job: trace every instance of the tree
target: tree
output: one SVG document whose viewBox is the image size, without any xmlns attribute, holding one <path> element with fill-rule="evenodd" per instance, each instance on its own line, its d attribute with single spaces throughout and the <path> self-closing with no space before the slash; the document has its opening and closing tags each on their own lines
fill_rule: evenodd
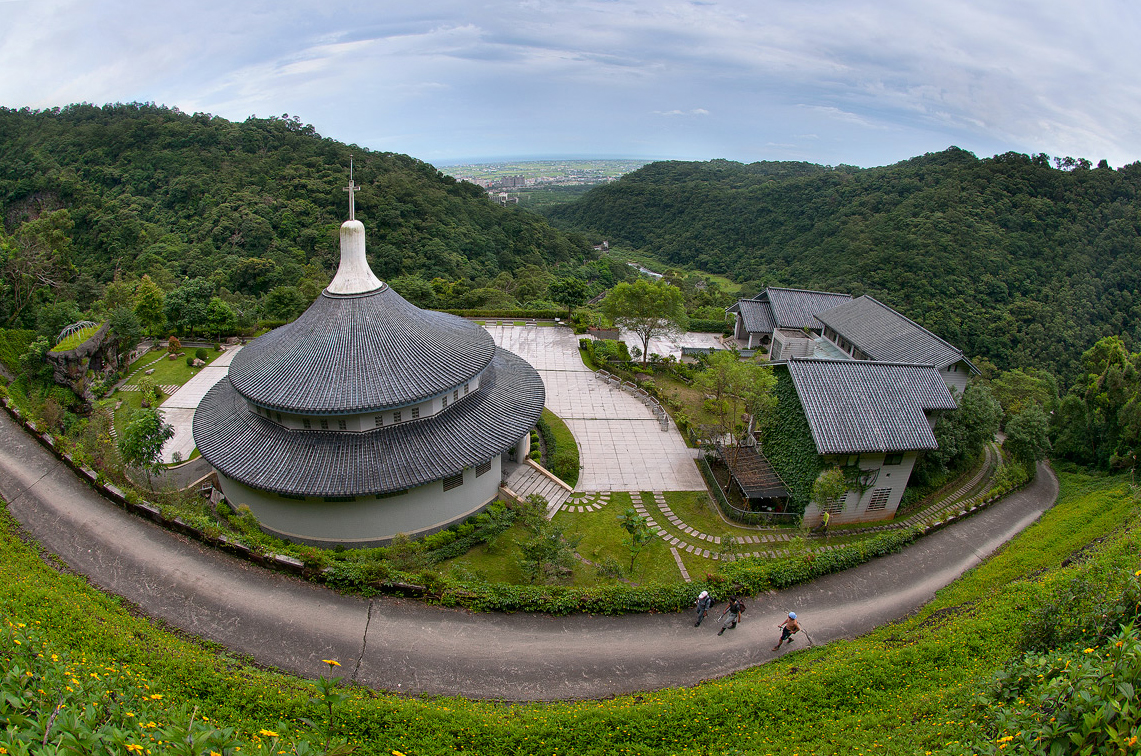
<svg viewBox="0 0 1141 756">
<path fill-rule="evenodd" d="M 158 408 L 142 408 L 135 414 L 125 428 L 118 442 L 119 452 L 126 464 L 143 469 L 146 473 L 149 487 L 152 480 L 152 474 L 157 474 L 162 468 L 162 449 L 164 444 L 174 436 L 174 427 L 164 421 Z"/>
<path fill-rule="evenodd" d="M 289 286 L 279 286 L 271 290 L 266 296 L 262 307 L 266 317 L 272 320 L 285 321 L 291 321 L 303 312 L 308 302 L 297 287 Z"/>
<path fill-rule="evenodd" d="M 213 296 L 214 290 L 213 284 L 205 278 L 189 279 L 180 287 L 166 296 L 165 309 L 166 318 L 173 329 L 180 333 L 191 334 L 203 330 L 207 325 L 207 307 Z"/>
<path fill-rule="evenodd" d="M 233 333 L 237 326 L 237 316 L 231 307 L 219 297 L 212 297 L 206 307 L 204 327 L 206 333 L 212 336 L 219 337 Z"/>
<path fill-rule="evenodd" d="M 933 473 L 937 470 L 953 470 L 979 456 L 987 443 L 993 440 L 999 429 L 1002 412 L 1001 406 L 985 384 L 976 381 L 969 384 L 958 402 L 958 409 L 943 414 L 936 422 L 933 431 L 938 447 L 925 455 L 920 467 L 920 479 Z"/>
<path fill-rule="evenodd" d="M 1045 459 L 1051 448 L 1048 435 L 1049 431 L 1049 419 L 1042 407 L 1036 403 L 1030 402 L 1016 415 L 1007 422 L 1004 446 L 1016 460 L 1031 467 L 1040 460 Z"/>
<path fill-rule="evenodd" d="M 141 339 L 142 331 L 139 320 L 135 312 L 127 306 L 121 306 L 114 310 L 109 319 L 109 329 L 114 340 L 118 366 L 125 367 L 124 363 L 127 357 L 135 348 Z"/>
<path fill-rule="evenodd" d="M 733 437 L 734 447 L 738 448 L 750 432 L 762 429 L 776 404 L 776 398 L 773 392 L 776 384 L 776 379 L 770 367 L 748 362 L 741 362 L 737 354 L 731 351 L 716 351 L 704 358 L 705 368 L 694 380 L 694 386 L 704 393 L 712 395 L 712 399 L 707 400 L 711 410 L 718 416 L 720 433 Z"/>
<path fill-rule="evenodd" d="M 576 307 L 582 304 L 587 300 L 588 286 L 585 281 L 575 278 L 562 278 L 550 284 L 548 288 L 549 297 L 555 302 L 567 308 L 568 314 Z"/>
<path fill-rule="evenodd" d="M 165 295 L 162 289 L 147 275 L 143 275 L 135 292 L 135 313 L 145 333 L 151 336 L 160 336 L 163 332 L 166 323 L 165 304 Z"/>
<path fill-rule="evenodd" d="M 646 517 L 639 515 L 634 508 L 627 508 L 622 515 L 616 516 L 620 524 L 626 531 L 629 537 L 623 543 L 628 547 L 630 556 L 629 574 L 632 574 L 636 558 L 647 545 L 652 541 L 654 534 L 649 528 Z"/>
<path fill-rule="evenodd" d="M 29 305 L 41 294 L 63 288 L 70 270 L 71 230 L 74 225 L 67 210 L 59 210 L 23 224 L 11 239 L 5 236 L 0 228 L 0 274 L 11 297 L 11 305 L 8 313 L 7 324 L 13 323 Z"/>
<path fill-rule="evenodd" d="M 632 284 L 623 282 L 614 287 L 601 304 L 602 313 L 615 324 L 634 332 L 642 340 L 642 360 L 644 366 L 648 358 L 650 340 L 654 335 L 684 330 L 688 322 L 684 307 L 684 297 L 680 289 L 660 281 L 652 283 L 640 278 Z"/>
<path fill-rule="evenodd" d="M 546 518 L 545 513 L 547 502 L 541 495 L 533 494 L 527 498 L 521 517 L 522 523 L 530 536 L 520 544 L 520 569 L 530 582 L 545 581 L 572 567 L 574 562 L 574 551 L 582 536 L 569 537 L 565 535 L 561 526 Z"/>
<path fill-rule="evenodd" d="M 20 356 L 19 361 L 22 373 L 30 382 L 39 383 L 49 383 L 52 379 L 53 369 L 46 359 L 46 354 L 51 350 L 51 344 L 47 337 L 41 336 L 30 343 L 26 351 Z"/>
<path fill-rule="evenodd" d="M 848 489 L 848 485 L 843 472 L 837 465 L 821 471 L 813 483 L 811 491 L 812 500 L 819 506 L 822 511 L 826 509 L 830 503 L 845 495 Z"/>
</svg>

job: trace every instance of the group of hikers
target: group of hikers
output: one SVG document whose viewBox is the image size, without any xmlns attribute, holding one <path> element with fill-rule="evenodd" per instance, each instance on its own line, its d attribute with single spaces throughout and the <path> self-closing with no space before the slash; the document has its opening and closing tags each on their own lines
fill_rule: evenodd
<svg viewBox="0 0 1141 756">
<path fill-rule="evenodd" d="M 746 609 L 745 605 L 738 596 L 733 595 L 718 619 L 722 624 L 717 636 L 722 635 L 726 630 L 735 628 L 740 621 Z M 790 643 L 794 640 L 793 636 L 801 629 L 795 612 L 788 612 L 787 618 L 777 627 L 781 630 L 781 637 L 771 651 L 777 651 L 786 641 Z M 700 626 L 703 620 L 713 606 L 713 600 L 708 591 L 702 590 L 696 601 L 697 612 L 695 626 Z"/>
</svg>

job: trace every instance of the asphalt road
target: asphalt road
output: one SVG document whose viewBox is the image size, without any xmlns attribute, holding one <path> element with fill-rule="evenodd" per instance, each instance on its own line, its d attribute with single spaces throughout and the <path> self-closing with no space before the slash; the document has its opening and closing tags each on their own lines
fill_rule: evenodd
<svg viewBox="0 0 1141 756">
<path fill-rule="evenodd" d="M 291 577 L 271 572 L 171 533 L 125 512 L 99 495 L 0 411 L 0 496 L 9 503 L 9 511 L 42 545 L 101 588 L 125 598 L 155 618 L 249 656 L 259 663 L 311 678 L 327 670 L 321 659 L 337 659 L 359 684 L 383 690 L 518 701 L 598 698 L 615 694 L 699 683 L 773 659 L 778 623 L 793 609 L 815 644 L 851 638 L 916 611 L 944 587 L 1037 519 L 1056 499 L 1058 488 L 1054 474 L 1043 465 L 1034 483 L 981 513 L 926 537 L 900 553 L 779 593 L 753 598 L 739 627 L 718 638 L 715 621 L 694 629 L 691 613 L 613 617 L 482 614 L 431 607 L 408 599 L 347 597 Z"/>
</svg>

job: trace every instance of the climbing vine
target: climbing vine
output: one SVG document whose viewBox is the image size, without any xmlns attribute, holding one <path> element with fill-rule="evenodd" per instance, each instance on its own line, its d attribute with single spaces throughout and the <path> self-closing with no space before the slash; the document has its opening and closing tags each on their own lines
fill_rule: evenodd
<svg viewBox="0 0 1141 756">
<path fill-rule="evenodd" d="M 777 378 L 774 394 L 777 398 L 777 404 L 771 419 L 762 436 L 764 454 L 785 483 L 790 495 L 790 510 L 802 512 L 810 501 L 812 485 L 824 466 L 811 435 L 807 419 L 787 369 L 777 367 L 774 372 Z"/>
</svg>

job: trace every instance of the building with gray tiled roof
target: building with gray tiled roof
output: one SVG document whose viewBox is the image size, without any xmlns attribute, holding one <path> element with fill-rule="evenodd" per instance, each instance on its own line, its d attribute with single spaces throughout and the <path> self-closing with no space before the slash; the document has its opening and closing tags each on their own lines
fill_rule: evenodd
<svg viewBox="0 0 1141 756">
<path fill-rule="evenodd" d="M 852 299 L 848 294 L 797 289 L 769 287 L 752 299 L 740 300 L 726 310 L 736 314 L 735 337 L 746 342 L 749 349 L 768 345 L 777 329 L 801 329 L 816 333 L 820 331 L 821 325 L 815 318 L 816 313 L 835 307 Z"/>
<path fill-rule="evenodd" d="M 945 382 L 961 393 L 965 388 L 971 374 L 978 372 L 963 352 L 908 318 L 870 296 L 865 295 L 815 315 L 824 327 L 822 335 L 853 359 L 933 365 L 940 371 Z"/>
<path fill-rule="evenodd" d="M 364 227 L 351 214 L 340 230 L 341 262 L 334 280 L 300 318 L 251 342 L 235 356 L 228 375 L 207 394 L 194 414 L 193 433 L 198 449 L 217 471 L 222 490 L 232 506 L 248 505 L 264 531 L 295 541 L 317 545 L 374 546 L 390 542 L 397 534 L 426 535 L 478 512 L 498 497 L 504 460 L 524 458 L 546 396 L 539 374 L 520 357 L 497 347 L 484 328 L 458 317 L 415 307 L 374 276 L 366 260 Z"/>
<path fill-rule="evenodd" d="M 920 452 L 938 447 L 932 430 L 940 412 L 956 409 L 955 399 L 936 366 L 863 360 L 791 359 L 781 365 L 794 387 L 799 406 L 777 406 L 777 413 L 803 413 L 816 451 L 824 467 L 837 466 L 844 470 L 850 486 L 844 496 L 821 507 L 817 502 L 808 503 L 804 511 L 805 521 L 819 520 L 825 507 L 838 523 L 892 518 L 898 507 Z"/>
</svg>

